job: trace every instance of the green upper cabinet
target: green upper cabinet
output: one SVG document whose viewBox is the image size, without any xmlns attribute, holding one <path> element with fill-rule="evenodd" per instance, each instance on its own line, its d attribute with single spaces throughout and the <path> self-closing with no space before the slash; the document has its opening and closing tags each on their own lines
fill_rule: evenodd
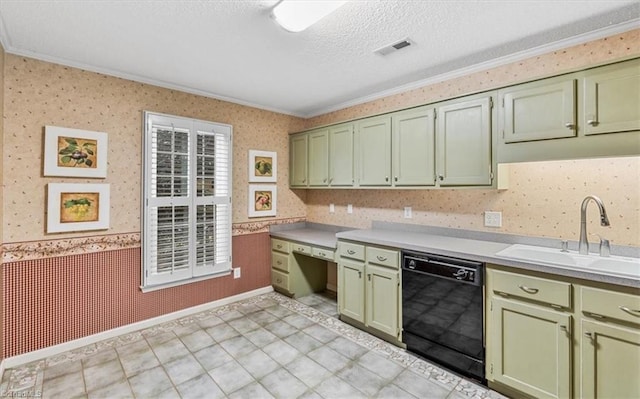
<svg viewBox="0 0 640 399">
<path fill-rule="evenodd" d="M 327 186 L 329 177 L 329 131 L 328 127 L 323 129 L 315 130 L 308 133 L 308 174 L 309 186 Z"/>
<path fill-rule="evenodd" d="M 364 119 L 358 122 L 357 141 L 358 182 L 359 186 L 391 186 L 391 116 L 383 116 Z"/>
<path fill-rule="evenodd" d="M 393 167 L 393 185 L 397 187 L 402 186 L 433 186 L 435 182 L 435 154 L 434 107 L 421 107 L 392 114 L 392 143 L 393 151 L 392 155 Z"/>
<path fill-rule="evenodd" d="M 484 96 L 465 97 L 465 98 L 447 103 L 437 108 L 437 129 L 436 134 L 437 152 L 437 163 L 436 168 L 440 186 L 463 186 L 468 185 L 479 186 L 492 184 L 492 135 L 493 125 L 492 96 Z"/>
<path fill-rule="evenodd" d="M 354 153 L 354 123 L 346 123 L 329 128 L 329 186 L 343 186 L 345 187 L 352 186 L 354 182 L 354 163 L 353 159 Z"/>
<path fill-rule="evenodd" d="M 584 86 L 584 112 L 582 121 L 585 135 L 589 135 L 640 130 L 640 60 L 636 59 L 628 62 L 617 64 L 588 71 L 583 81 Z"/>
<path fill-rule="evenodd" d="M 308 147 L 307 149 L 308 135 L 305 133 L 290 136 L 290 187 L 306 187 L 308 184 L 307 166 L 308 156 Z"/>
<path fill-rule="evenodd" d="M 505 89 L 499 91 L 500 114 L 501 129 L 505 143 L 510 143 L 568 137 L 573 137 L 577 135 L 576 114 L 577 109 L 576 94 L 577 79 L 573 78 L 562 77 L 544 80 L 516 86 Z"/>
</svg>

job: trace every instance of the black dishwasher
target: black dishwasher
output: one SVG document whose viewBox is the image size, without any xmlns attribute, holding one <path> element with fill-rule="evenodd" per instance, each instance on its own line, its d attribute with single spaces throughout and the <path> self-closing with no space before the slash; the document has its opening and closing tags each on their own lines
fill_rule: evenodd
<svg viewBox="0 0 640 399">
<path fill-rule="evenodd" d="M 483 290 L 484 263 L 425 253 L 402 251 L 402 283 L 403 341 L 409 350 L 466 376 L 471 377 L 486 385 L 485 370 Z"/>
</svg>

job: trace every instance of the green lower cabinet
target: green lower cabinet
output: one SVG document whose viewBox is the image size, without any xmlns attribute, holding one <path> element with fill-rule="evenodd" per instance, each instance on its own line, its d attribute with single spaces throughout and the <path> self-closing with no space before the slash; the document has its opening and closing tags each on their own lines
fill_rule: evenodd
<svg viewBox="0 0 640 399">
<path fill-rule="evenodd" d="M 614 398 L 618 399 L 629 398 L 640 398 L 640 330 L 586 320 L 581 321 L 581 361 L 580 398 Z"/>
<path fill-rule="evenodd" d="M 344 260 L 340 260 L 338 271 L 338 307 L 339 313 L 361 323 L 365 323 L 365 294 L 364 263 Z"/>
<path fill-rule="evenodd" d="M 539 398 L 571 398 L 571 382 L 572 378 L 571 365 L 572 358 L 571 315 L 541 307 L 495 297 L 492 300 L 491 320 L 492 324 L 491 368 L 494 380 L 529 395 Z"/>
<path fill-rule="evenodd" d="M 366 323 L 368 326 L 390 335 L 394 336 L 398 336 L 398 326 L 399 272 L 386 268 L 370 265 L 366 265 L 366 272 L 367 277 L 366 286 Z"/>
</svg>

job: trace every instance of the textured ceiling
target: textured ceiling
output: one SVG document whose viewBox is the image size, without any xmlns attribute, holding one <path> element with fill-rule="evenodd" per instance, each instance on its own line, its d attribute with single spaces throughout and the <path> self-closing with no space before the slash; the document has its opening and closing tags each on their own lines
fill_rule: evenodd
<svg viewBox="0 0 640 399">
<path fill-rule="evenodd" d="M 41 59 L 300 116 L 311 116 L 374 97 L 390 90 L 492 60 L 616 26 L 640 27 L 640 2 L 616 0 L 460 0 L 456 1 L 354 0 L 302 33 L 290 33 L 276 25 L 269 15 L 275 0 L 0 0 L 0 39 L 7 52 Z M 416 44 L 384 57 L 372 52 L 378 48 L 407 37 Z"/>
</svg>

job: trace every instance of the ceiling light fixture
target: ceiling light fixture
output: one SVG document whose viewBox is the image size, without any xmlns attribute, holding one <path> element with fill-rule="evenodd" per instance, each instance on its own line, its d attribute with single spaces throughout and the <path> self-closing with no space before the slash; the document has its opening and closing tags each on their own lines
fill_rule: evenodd
<svg viewBox="0 0 640 399">
<path fill-rule="evenodd" d="M 272 16 L 276 21 L 280 25 L 286 30 L 292 32 L 300 32 L 319 21 L 319 20 L 333 12 L 346 3 L 346 1 L 328 0 L 282 0 L 272 9 Z"/>
</svg>

